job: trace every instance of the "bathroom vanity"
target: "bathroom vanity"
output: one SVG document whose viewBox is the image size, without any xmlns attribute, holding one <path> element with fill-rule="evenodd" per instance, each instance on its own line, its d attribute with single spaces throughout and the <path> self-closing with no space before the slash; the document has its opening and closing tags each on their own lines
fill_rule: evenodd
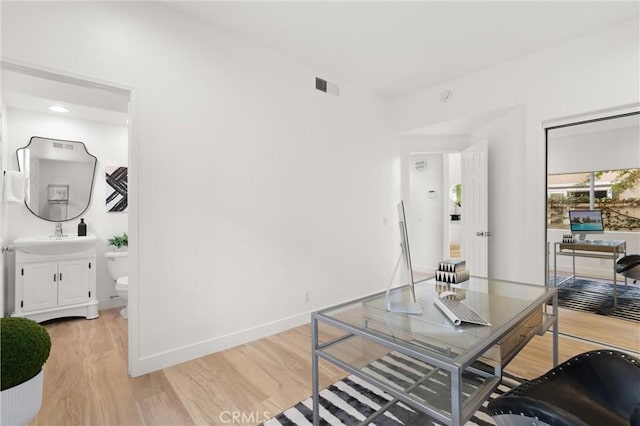
<svg viewBox="0 0 640 426">
<path fill-rule="evenodd" d="M 11 316 L 26 317 L 39 322 L 62 317 L 84 317 L 88 319 L 98 318 L 98 302 L 96 292 L 96 235 L 81 236 L 69 235 L 58 237 L 47 236 L 20 238 L 14 241 L 15 253 L 15 311 Z"/>
</svg>

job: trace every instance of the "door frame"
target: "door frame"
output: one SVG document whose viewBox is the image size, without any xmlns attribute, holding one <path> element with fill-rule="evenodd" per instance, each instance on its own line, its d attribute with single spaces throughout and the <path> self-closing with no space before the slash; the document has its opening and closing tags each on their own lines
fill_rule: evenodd
<svg viewBox="0 0 640 426">
<path fill-rule="evenodd" d="M 401 152 L 400 171 L 401 175 L 400 184 L 400 198 L 405 201 L 405 207 L 408 211 L 411 207 L 410 192 L 410 180 L 409 175 L 410 159 L 412 155 L 433 155 L 460 154 L 460 162 L 462 163 L 462 155 L 463 151 L 475 145 L 479 142 L 483 142 L 490 143 L 485 139 L 481 139 L 474 142 L 470 142 L 462 146 L 456 146 L 451 149 L 434 149 L 436 150 L 406 149 L 401 143 Z M 441 210 L 445 224 L 449 225 L 448 193 L 448 189 L 443 186 L 441 198 L 442 202 Z M 450 235 L 448 225 L 443 228 L 443 237 L 440 245 L 444 258 L 447 257 L 449 252 L 448 243 Z M 443 167 L 441 179 L 444 183 L 444 175 L 448 173 L 448 164 L 443 163 Z M 464 236 L 460 243 L 460 250 L 464 258 Z M 464 228 L 464 214 L 462 214 L 462 224 Z M 487 270 L 489 265 L 487 263 Z"/>
<path fill-rule="evenodd" d="M 128 117 L 128 211 L 129 261 L 129 281 L 128 296 L 129 316 L 127 325 L 128 329 L 128 374 L 135 377 L 139 374 L 138 360 L 139 356 L 139 288 L 138 284 L 139 270 L 138 242 L 139 238 L 139 203 L 138 172 L 139 168 L 137 131 L 138 127 L 138 90 L 131 86 L 88 76 L 8 58 L 1 58 L 0 63 L 0 69 L 24 74 L 74 85 L 87 88 L 96 88 L 128 96 L 129 100 Z M 6 283 L 2 282 L 3 290 Z"/>
</svg>

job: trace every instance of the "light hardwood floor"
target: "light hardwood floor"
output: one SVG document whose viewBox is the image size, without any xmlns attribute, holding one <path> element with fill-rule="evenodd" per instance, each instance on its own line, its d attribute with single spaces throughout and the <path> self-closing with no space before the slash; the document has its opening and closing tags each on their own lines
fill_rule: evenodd
<svg viewBox="0 0 640 426">
<path fill-rule="evenodd" d="M 136 378 L 127 377 L 126 368 L 127 336 L 126 321 L 119 316 L 118 309 L 101 311 L 99 318 L 94 320 L 79 319 L 58 321 L 45 325 L 52 338 L 51 355 L 45 367 L 45 384 L 43 404 L 34 424 L 39 425 L 130 425 L 255 424 L 288 408 L 311 394 L 310 327 L 305 325 L 253 342 Z M 637 323 L 561 309 L 560 331 L 581 333 L 591 340 L 601 340 L 610 345 L 640 351 L 640 328 Z M 522 377 L 533 378 L 547 371 L 551 365 L 551 335 L 535 338 L 508 366 L 507 370 Z M 601 345 L 561 336 L 559 348 L 561 361 Z M 346 375 L 343 371 L 321 361 L 320 380 L 322 388 Z M 321 337 L 330 338 L 330 330 L 321 330 Z"/>
</svg>

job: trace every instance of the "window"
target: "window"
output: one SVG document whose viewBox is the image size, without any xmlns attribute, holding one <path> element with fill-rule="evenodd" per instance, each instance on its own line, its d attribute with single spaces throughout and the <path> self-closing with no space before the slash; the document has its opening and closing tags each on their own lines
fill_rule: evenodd
<svg viewBox="0 0 640 426">
<path fill-rule="evenodd" d="M 589 209 L 592 204 L 595 209 L 602 210 L 606 230 L 635 231 L 640 231 L 640 169 L 611 170 L 582 173 L 548 175 L 547 197 L 547 224 L 549 228 L 562 229 L 569 229 L 568 211 L 572 209 Z M 594 195 L 592 200 L 590 194 L 591 179 L 592 175 L 594 180 Z"/>
</svg>

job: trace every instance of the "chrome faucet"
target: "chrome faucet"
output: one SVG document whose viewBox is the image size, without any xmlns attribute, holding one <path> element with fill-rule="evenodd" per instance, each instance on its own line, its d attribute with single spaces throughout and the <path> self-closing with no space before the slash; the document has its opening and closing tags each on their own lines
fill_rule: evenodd
<svg viewBox="0 0 640 426">
<path fill-rule="evenodd" d="M 58 222 L 60 223 L 56 223 L 55 228 L 54 237 L 63 237 L 63 234 L 62 223 Z"/>
</svg>

